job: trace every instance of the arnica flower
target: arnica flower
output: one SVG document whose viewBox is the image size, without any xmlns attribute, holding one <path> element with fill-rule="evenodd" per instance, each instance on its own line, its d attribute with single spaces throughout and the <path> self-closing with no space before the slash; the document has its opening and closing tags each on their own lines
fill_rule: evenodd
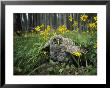
<svg viewBox="0 0 110 88">
<path fill-rule="evenodd" d="M 82 21 L 86 21 L 88 18 L 88 16 L 86 15 L 81 15 L 80 18 Z"/>
<path fill-rule="evenodd" d="M 72 16 L 69 16 L 69 20 L 71 23 L 73 19 Z"/>
<path fill-rule="evenodd" d="M 49 32 L 51 30 L 51 26 L 48 25 L 46 30 Z"/>
<path fill-rule="evenodd" d="M 97 26 L 95 23 L 89 23 L 88 26 L 90 29 L 94 29 L 98 27 Z"/>
<path fill-rule="evenodd" d="M 40 28 L 43 28 L 44 26 L 44 24 L 42 24 L 41 23 Z"/>
<path fill-rule="evenodd" d="M 58 31 L 62 34 L 64 34 L 67 30 L 67 28 L 64 24 L 63 26 L 59 26 Z"/>
<path fill-rule="evenodd" d="M 66 32 L 70 32 L 70 30 L 66 30 Z"/>
<path fill-rule="evenodd" d="M 42 35 L 44 39 L 47 39 L 49 34 L 48 31 L 44 31 L 40 33 L 41 37 Z"/>
<path fill-rule="evenodd" d="M 96 22 L 97 20 L 97 16 L 96 16 L 94 17 L 93 17 Z"/>
<path fill-rule="evenodd" d="M 38 27 L 35 27 L 35 31 L 38 31 L 36 32 L 40 31 L 40 26 L 36 26 Z"/>
<path fill-rule="evenodd" d="M 41 32 L 40 35 L 48 36 L 47 35 L 49 34 L 48 31 L 44 30 L 46 31 Z"/>
<path fill-rule="evenodd" d="M 73 52 L 72 54 L 78 57 L 80 57 L 82 55 L 81 52 L 75 51 L 77 52 Z"/>
<path fill-rule="evenodd" d="M 52 28 L 48 25 L 46 29 L 44 31 L 40 32 L 40 35 L 42 35 L 44 39 L 47 39 L 49 35 L 49 33 L 51 29 Z"/>
</svg>

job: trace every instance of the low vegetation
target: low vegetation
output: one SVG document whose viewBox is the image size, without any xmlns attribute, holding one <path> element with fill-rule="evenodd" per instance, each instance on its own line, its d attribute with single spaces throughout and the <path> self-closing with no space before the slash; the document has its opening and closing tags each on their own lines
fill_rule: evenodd
<svg viewBox="0 0 110 88">
<path fill-rule="evenodd" d="M 76 20 L 72 26 L 77 26 L 74 28 L 76 28 L 75 30 L 71 30 L 67 29 L 66 25 L 61 25 L 56 29 L 58 30 L 53 29 L 51 26 L 47 25 L 47 28 L 44 30 L 42 30 L 44 26 L 44 24 L 37 26 L 30 32 L 24 32 L 26 33 L 21 32 L 17 32 L 21 35 L 19 37 L 15 32 L 14 37 L 14 75 L 96 75 L 97 73 L 97 29 L 96 18 L 94 18 L 95 22 L 86 24 L 84 25 L 88 25 L 88 30 L 82 30 L 79 28 L 77 27 L 78 23 Z M 47 53 L 47 52 L 42 51 L 42 49 L 46 42 L 52 37 L 52 36 L 60 34 L 66 38 L 70 38 L 75 44 L 75 45 L 79 46 L 85 50 L 86 51 L 83 53 L 78 52 L 73 54 L 76 58 L 78 64 L 77 68 L 73 63 L 65 63 L 67 62 L 62 63 L 57 61 L 55 62 L 51 59 Z M 87 16 L 86 15 L 82 15 L 81 18 L 82 22 L 85 22 L 87 20 Z M 72 17 L 69 17 L 70 22 L 73 21 Z"/>
</svg>

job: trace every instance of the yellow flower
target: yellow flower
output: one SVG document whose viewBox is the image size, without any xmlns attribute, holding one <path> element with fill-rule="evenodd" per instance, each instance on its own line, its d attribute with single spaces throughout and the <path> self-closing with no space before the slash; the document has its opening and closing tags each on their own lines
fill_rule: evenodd
<svg viewBox="0 0 110 88">
<path fill-rule="evenodd" d="M 80 18 L 82 21 L 86 21 L 88 18 L 88 16 L 86 15 L 81 15 Z"/>
<path fill-rule="evenodd" d="M 41 37 L 42 35 L 44 39 L 47 39 L 49 34 L 48 31 L 44 31 L 40 33 Z"/>
<path fill-rule="evenodd" d="M 46 30 L 49 31 L 50 31 L 51 28 L 52 27 L 48 25 Z"/>
<path fill-rule="evenodd" d="M 47 36 L 49 33 L 46 31 L 44 31 L 40 33 L 40 35 Z"/>
<path fill-rule="evenodd" d="M 89 23 L 88 26 L 90 29 L 98 28 L 96 27 L 98 26 L 94 23 Z"/>
<path fill-rule="evenodd" d="M 67 28 L 64 24 L 63 26 L 59 26 L 58 31 L 63 34 L 65 34 L 63 33 L 67 31 Z"/>
<path fill-rule="evenodd" d="M 73 20 L 72 16 L 69 16 L 69 21 L 73 22 L 71 21 Z"/>
<path fill-rule="evenodd" d="M 50 27 L 49 24 L 45 30 L 40 32 L 40 35 L 43 36 L 44 39 L 47 39 L 50 34 L 49 33 L 51 29 L 51 25 Z"/>
<path fill-rule="evenodd" d="M 97 20 L 97 16 L 96 16 L 94 17 L 93 17 L 96 22 Z"/>
<path fill-rule="evenodd" d="M 72 54 L 78 57 L 80 57 L 82 54 L 80 52 L 76 51 L 77 52 L 73 52 Z"/>
<path fill-rule="evenodd" d="M 35 31 L 40 31 L 40 26 L 36 26 L 38 27 L 35 27 Z"/>
<path fill-rule="evenodd" d="M 44 27 L 44 24 L 41 24 L 40 26 L 41 28 Z"/>
<path fill-rule="evenodd" d="M 70 32 L 70 30 L 66 30 L 66 32 Z"/>
</svg>

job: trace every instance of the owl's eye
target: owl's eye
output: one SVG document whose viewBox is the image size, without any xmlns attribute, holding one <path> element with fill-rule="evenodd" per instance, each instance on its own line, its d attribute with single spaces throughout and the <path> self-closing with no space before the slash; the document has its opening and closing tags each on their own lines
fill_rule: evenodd
<svg viewBox="0 0 110 88">
<path fill-rule="evenodd" d="M 55 44 L 59 44 L 58 45 L 62 44 L 62 39 L 58 38 L 57 39 L 53 39 L 53 43 Z"/>
<path fill-rule="evenodd" d="M 53 43 L 56 44 L 57 44 L 57 40 L 55 39 L 53 39 Z"/>
<path fill-rule="evenodd" d="M 55 40 L 57 39 L 53 39 L 53 42 L 57 41 Z"/>
</svg>

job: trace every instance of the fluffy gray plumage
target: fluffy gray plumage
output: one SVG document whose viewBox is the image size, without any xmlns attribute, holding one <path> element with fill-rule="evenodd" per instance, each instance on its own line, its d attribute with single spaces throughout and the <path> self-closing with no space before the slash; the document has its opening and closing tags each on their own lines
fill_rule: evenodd
<svg viewBox="0 0 110 88">
<path fill-rule="evenodd" d="M 69 59 L 67 56 L 66 52 L 72 53 L 77 51 L 81 51 L 80 47 L 79 46 L 75 46 L 72 41 L 72 40 L 68 38 L 64 38 L 64 37 L 60 35 L 57 35 L 53 37 L 44 45 L 44 48 L 48 47 L 50 51 L 49 54 L 50 52 L 50 58 L 52 58 L 54 60 L 63 62 L 64 61 Z"/>
</svg>

